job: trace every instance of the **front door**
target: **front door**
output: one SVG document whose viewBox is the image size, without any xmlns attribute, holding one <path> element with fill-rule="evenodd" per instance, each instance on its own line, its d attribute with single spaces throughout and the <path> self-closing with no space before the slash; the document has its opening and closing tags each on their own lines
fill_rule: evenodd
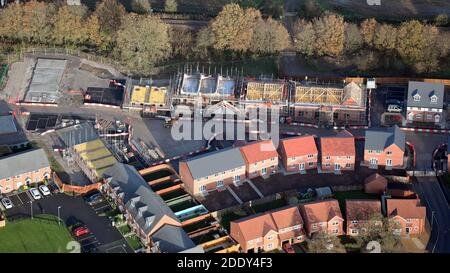
<svg viewBox="0 0 450 273">
<path fill-rule="evenodd" d="M 301 171 L 305 170 L 305 163 L 300 163 L 299 166 L 299 170 Z"/>
<path fill-rule="evenodd" d="M 341 165 L 339 164 L 335 164 L 335 171 L 340 171 L 341 167 Z"/>
<path fill-rule="evenodd" d="M 267 172 L 267 169 L 266 168 L 262 168 L 261 171 L 261 172 L 264 176 Z"/>
<path fill-rule="evenodd" d="M 386 162 L 386 166 L 392 166 L 392 159 L 387 159 Z"/>
<path fill-rule="evenodd" d="M 408 234 L 410 233 L 410 228 L 407 227 L 405 230 L 407 235 Z"/>
</svg>

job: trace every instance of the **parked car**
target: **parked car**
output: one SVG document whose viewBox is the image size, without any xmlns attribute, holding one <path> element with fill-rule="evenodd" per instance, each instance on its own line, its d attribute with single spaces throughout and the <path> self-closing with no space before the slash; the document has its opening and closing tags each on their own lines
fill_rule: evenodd
<svg viewBox="0 0 450 273">
<path fill-rule="evenodd" d="M 398 105 L 394 104 L 389 104 L 387 108 L 387 111 L 390 112 L 398 113 L 402 112 L 403 108 Z"/>
<path fill-rule="evenodd" d="M 35 188 L 31 188 L 29 191 L 32 196 L 35 200 L 37 200 L 41 199 L 41 195 L 37 189 Z"/>
<path fill-rule="evenodd" d="M 38 187 L 40 188 L 39 189 L 41 193 L 45 196 L 50 195 L 50 191 L 48 187 L 46 185 L 42 185 Z"/>
<path fill-rule="evenodd" d="M 283 250 L 287 253 L 295 253 L 295 251 L 291 244 L 284 244 L 283 246 Z"/>
<path fill-rule="evenodd" d="M 77 228 L 76 227 L 73 231 L 74 236 L 79 237 L 90 232 L 90 231 L 87 227 L 83 226 Z"/>
<path fill-rule="evenodd" d="M 101 194 L 99 193 L 95 193 L 97 194 L 94 194 L 86 198 L 86 202 L 90 205 L 92 205 L 102 202 L 104 200 Z"/>
<path fill-rule="evenodd" d="M 3 205 L 6 209 L 9 209 L 13 207 L 12 202 L 9 200 L 11 199 L 9 199 L 5 197 L 5 199 L 4 197 L 1 201 Z"/>
</svg>

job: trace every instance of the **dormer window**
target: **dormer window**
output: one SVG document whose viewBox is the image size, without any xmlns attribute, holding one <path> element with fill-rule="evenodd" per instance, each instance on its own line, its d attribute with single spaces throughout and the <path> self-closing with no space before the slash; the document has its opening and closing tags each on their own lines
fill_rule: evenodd
<svg viewBox="0 0 450 273">
<path fill-rule="evenodd" d="M 413 97 L 414 101 L 420 101 L 421 97 L 417 92 Z"/>
<path fill-rule="evenodd" d="M 430 97 L 431 103 L 437 103 L 438 97 L 436 95 L 433 95 Z"/>
</svg>

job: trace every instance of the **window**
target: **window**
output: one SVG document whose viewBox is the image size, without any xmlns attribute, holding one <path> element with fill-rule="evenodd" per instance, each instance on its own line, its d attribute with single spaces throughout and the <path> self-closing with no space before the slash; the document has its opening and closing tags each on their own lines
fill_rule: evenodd
<svg viewBox="0 0 450 273">
<path fill-rule="evenodd" d="M 347 159 L 351 159 L 351 156 L 346 156 Z"/>
<path fill-rule="evenodd" d="M 268 243 L 270 244 L 267 244 L 267 249 L 269 249 L 269 250 L 273 248 L 273 244 L 272 243 Z"/>
<path fill-rule="evenodd" d="M 351 229 L 351 234 L 358 234 L 358 231 L 355 229 Z"/>
<path fill-rule="evenodd" d="M 381 154 L 383 152 L 380 150 L 375 151 L 378 153 L 376 154 Z"/>
<path fill-rule="evenodd" d="M 332 225 L 335 226 L 339 224 L 339 222 L 333 222 Z"/>
<path fill-rule="evenodd" d="M 302 228 L 301 227 L 301 225 L 296 225 L 292 228 L 295 230 Z"/>
<path fill-rule="evenodd" d="M 310 154 L 306 157 L 311 158 L 315 157 L 314 156 L 313 154 Z"/>
<path fill-rule="evenodd" d="M 207 188 L 206 189 L 206 185 L 202 185 L 199 187 L 199 191 L 202 192 L 206 192 Z"/>
<path fill-rule="evenodd" d="M 372 154 L 373 152 L 373 150 L 368 150 L 368 154 Z"/>
<path fill-rule="evenodd" d="M 234 172 L 235 170 L 236 169 L 231 169 L 231 172 Z"/>
<path fill-rule="evenodd" d="M 325 166 L 326 167 L 330 167 L 330 163 L 326 163 Z"/>
<path fill-rule="evenodd" d="M 314 162 L 309 162 L 308 164 L 309 166 L 313 166 L 314 164 Z"/>
<path fill-rule="evenodd" d="M 326 156 L 325 158 L 326 160 L 330 160 L 330 156 Z"/>
<path fill-rule="evenodd" d="M 262 168 L 264 169 L 261 169 L 261 172 L 264 176 L 267 172 L 267 169 L 266 168 Z"/>
<path fill-rule="evenodd" d="M 358 224 L 358 220 L 352 220 L 351 223 L 354 224 Z"/>
<path fill-rule="evenodd" d="M 297 237 L 297 240 L 302 240 L 303 239 L 302 235 L 301 235 Z"/>
<path fill-rule="evenodd" d="M 387 159 L 386 162 L 386 166 L 392 166 L 392 159 Z"/>
<path fill-rule="evenodd" d="M 438 97 L 436 95 L 432 95 L 434 96 L 431 96 L 430 101 L 431 99 L 431 103 L 437 103 Z"/>
<path fill-rule="evenodd" d="M 414 101 L 420 101 L 421 96 L 417 93 L 413 96 Z"/>
<path fill-rule="evenodd" d="M 422 115 L 421 114 L 417 114 L 416 117 L 416 119 L 422 119 Z"/>
<path fill-rule="evenodd" d="M 427 114 L 426 117 L 426 118 L 430 120 L 434 118 L 433 117 L 431 114 Z"/>
<path fill-rule="evenodd" d="M 225 186 L 224 185 L 224 184 L 223 180 L 220 180 L 216 182 L 216 186 L 217 188 Z"/>
<path fill-rule="evenodd" d="M 369 161 L 370 165 L 377 165 L 378 164 L 378 160 L 375 158 L 371 158 Z"/>
<path fill-rule="evenodd" d="M 10 178 L 6 178 L 7 183 L 9 180 L 10 182 Z"/>
<path fill-rule="evenodd" d="M 22 175 L 19 175 L 15 176 L 15 178 L 20 178 L 21 176 Z"/>
<path fill-rule="evenodd" d="M 240 177 L 238 174 L 236 177 L 235 175 L 233 179 L 234 181 L 235 182 L 239 182 L 240 181 Z"/>
<path fill-rule="evenodd" d="M 348 163 L 346 163 L 345 166 L 345 168 L 351 168 L 352 166 L 352 164 Z"/>
<path fill-rule="evenodd" d="M 271 161 L 275 161 L 275 157 L 273 157 L 272 156 Z"/>
<path fill-rule="evenodd" d="M 314 229 L 317 228 L 317 224 L 312 224 L 312 228 Z"/>
<path fill-rule="evenodd" d="M 387 155 L 390 156 L 392 155 L 392 151 L 387 151 Z"/>
<path fill-rule="evenodd" d="M 338 234 L 338 229 L 333 229 L 332 232 L 334 234 Z"/>
<path fill-rule="evenodd" d="M 254 163 L 254 166 L 257 166 L 257 163 Z"/>
<path fill-rule="evenodd" d="M 267 237 L 268 240 L 272 240 L 273 238 L 273 236 L 271 235 Z"/>
<path fill-rule="evenodd" d="M 223 176 L 225 173 L 226 172 L 222 172 Z"/>
<path fill-rule="evenodd" d="M 407 223 L 410 223 L 412 221 L 410 220 L 412 219 L 408 218 L 406 220 Z"/>
</svg>

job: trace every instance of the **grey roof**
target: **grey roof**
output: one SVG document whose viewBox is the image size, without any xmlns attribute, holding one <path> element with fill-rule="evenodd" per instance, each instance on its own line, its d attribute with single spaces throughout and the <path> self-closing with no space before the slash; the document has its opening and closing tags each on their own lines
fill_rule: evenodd
<svg viewBox="0 0 450 273">
<path fill-rule="evenodd" d="M 85 123 L 79 124 L 66 128 L 58 130 L 57 133 L 60 138 L 67 147 L 71 147 L 76 145 L 94 140 L 100 137 L 90 122 Z"/>
<path fill-rule="evenodd" d="M 165 225 L 152 235 L 153 242 L 158 244 L 160 251 L 164 253 L 171 253 L 188 252 L 192 253 L 192 249 L 196 252 L 196 246 L 186 233 L 181 227 L 177 227 L 172 225 Z"/>
<path fill-rule="evenodd" d="M 7 115 L 5 116 L 0 116 L 0 134 L 14 133 L 17 132 L 17 128 L 14 121 L 14 117 L 11 115 Z"/>
<path fill-rule="evenodd" d="M 367 130 L 365 134 L 365 150 L 383 150 L 395 143 L 403 152 L 405 149 L 405 133 L 396 125 L 385 130 Z"/>
<path fill-rule="evenodd" d="M 11 155 L 0 159 L 0 179 L 8 178 L 25 173 L 34 171 L 43 168 L 50 166 L 47 156 L 43 149 L 37 149 L 35 150 L 27 151 Z"/>
<path fill-rule="evenodd" d="M 105 172 L 105 177 L 108 179 L 110 187 L 115 190 L 118 195 L 123 195 L 122 197 L 125 207 L 138 225 L 148 235 L 163 216 L 167 216 L 179 222 L 176 216 L 159 195 L 154 192 L 134 167 L 121 163 L 117 163 Z M 165 225 L 152 235 L 152 239 L 157 234 L 157 240 L 161 242 L 159 244 L 170 249 L 174 249 L 185 250 L 196 245 L 190 240 L 182 229 L 164 228 L 169 225 Z"/>
<path fill-rule="evenodd" d="M 422 82 L 410 81 L 409 84 L 408 89 L 407 106 L 410 107 L 433 108 L 443 108 L 444 94 L 444 84 L 438 84 Z M 431 96 L 437 95 L 437 103 L 431 103 Z M 414 101 L 414 95 L 420 94 L 420 101 Z"/>
<path fill-rule="evenodd" d="M 229 148 L 213 152 L 208 153 L 185 160 L 188 166 L 192 176 L 194 180 L 195 179 L 201 178 L 243 166 L 245 166 L 245 162 L 243 158 L 239 148 L 235 147 L 236 148 Z"/>
</svg>

